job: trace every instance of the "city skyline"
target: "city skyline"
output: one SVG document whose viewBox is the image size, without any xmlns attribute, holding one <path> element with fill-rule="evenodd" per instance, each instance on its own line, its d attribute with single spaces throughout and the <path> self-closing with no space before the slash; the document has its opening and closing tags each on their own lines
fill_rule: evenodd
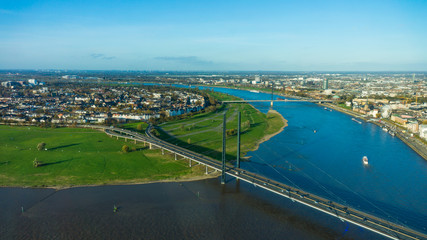
<svg viewBox="0 0 427 240">
<path fill-rule="evenodd" d="M 427 18 L 424 13 L 427 8 L 427 3 L 422 1 L 363 1 L 339 3 L 332 1 L 317 2 L 313 1 L 296 2 L 280 1 L 257 2 L 253 1 L 218 1 L 214 2 L 184 1 L 143 2 L 137 1 L 93 1 L 89 3 L 82 1 L 57 2 L 53 1 L 15 1 L 0 4 L 0 69 L 70 69 L 95 70 L 221 71 L 407 71 L 427 71 L 427 46 L 423 43 L 427 37 Z"/>
</svg>

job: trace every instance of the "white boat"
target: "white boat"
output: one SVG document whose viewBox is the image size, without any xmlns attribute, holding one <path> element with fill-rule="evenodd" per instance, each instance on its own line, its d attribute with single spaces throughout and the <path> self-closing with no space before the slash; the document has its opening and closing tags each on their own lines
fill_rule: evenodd
<svg viewBox="0 0 427 240">
<path fill-rule="evenodd" d="M 382 129 L 383 131 L 388 132 L 388 129 L 384 127 Z"/>
<path fill-rule="evenodd" d="M 361 159 L 363 160 L 363 164 L 366 165 L 368 164 L 368 160 L 367 156 L 365 156 Z"/>
<path fill-rule="evenodd" d="M 259 92 L 258 90 L 250 90 L 250 92 L 256 93 L 260 93 Z"/>
</svg>

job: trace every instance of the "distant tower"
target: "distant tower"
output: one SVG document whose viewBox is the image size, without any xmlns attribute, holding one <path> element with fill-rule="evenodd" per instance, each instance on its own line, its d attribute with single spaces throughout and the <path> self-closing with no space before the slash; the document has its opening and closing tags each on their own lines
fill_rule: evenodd
<svg viewBox="0 0 427 240">
<path fill-rule="evenodd" d="M 273 92 L 274 88 L 274 84 L 272 81 L 272 85 L 270 86 L 272 86 L 271 91 L 271 103 L 270 110 L 273 110 L 273 102 L 274 96 Z"/>
<path fill-rule="evenodd" d="M 328 79 L 324 79 L 323 84 L 323 88 L 324 90 L 328 89 Z"/>
<path fill-rule="evenodd" d="M 413 73 L 412 78 L 413 82 L 415 82 L 415 73 Z"/>
</svg>

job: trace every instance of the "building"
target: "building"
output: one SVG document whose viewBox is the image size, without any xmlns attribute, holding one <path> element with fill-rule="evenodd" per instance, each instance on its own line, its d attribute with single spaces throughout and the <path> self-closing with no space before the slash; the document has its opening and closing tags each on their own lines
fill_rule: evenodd
<svg viewBox="0 0 427 240">
<path fill-rule="evenodd" d="M 419 133 L 420 137 L 426 139 L 427 141 L 427 124 L 421 124 L 423 125 L 419 125 Z"/>
<path fill-rule="evenodd" d="M 329 88 L 328 83 L 329 80 L 328 79 L 324 79 L 323 84 L 323 89 L 325 90 Z"/>
<path fill-rule="evenodd" d="M 77 79 L 80 79 L 80 76 L 74 75 L 65 75 L 61 77 L 63 78 L 61 79 L 75 79 L 73 80 Z"/>
<path fill-rule="evenodd" d="M 391 113 L 392 113 L 392 109 L 389 105 L 385 105 L 381 110 L 381 115 L 383 118 L 387 118 L 390 117 Z"/>
<path fill-rule="evenodd" d="M 396 114 L 391 116 L 391 120 L 402 125 L 405 125 L 406 124 L 408 120 L 403 118 L 400 116 Z"/>
<path fill-rule="evenodd" d="M 407 125 L 406 123 L 406 127 L 410 132 L 417 133 L 418 133 L 419 129 L 419 125 L 417 121 L 408 121 Z"/>
<path fill-rule="evenodd" d="M 28 79 L 28 83 L 32 85 L 38 85 L 38 83 L 36 79 Z"/>
</svg>

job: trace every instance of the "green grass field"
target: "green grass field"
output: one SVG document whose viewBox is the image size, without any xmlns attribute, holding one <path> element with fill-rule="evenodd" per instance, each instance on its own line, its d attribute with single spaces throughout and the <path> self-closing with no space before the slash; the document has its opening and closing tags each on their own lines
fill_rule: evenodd
<svg viewBox="0 0 427 240">
<path fill-rule="evenodd" d="M 148 124 L 144 122 L 138 122 L 134 123 L 129 123 L 123 124 L 119 126 L 121 128 L 130 130 L 144 134 L 145 132 L 146 127 L 147 129 Z M 138 130 L 138 125 L 140 125 L 141 123 L 142 129 L 140 130 Z"/>
<path fill-rule="evenodd" d="M 167 179 L 175 179 L 202 174 L 202 172 L 194 168 L 188 168 L 188 163 L 183 161 L 175 161 L 172 155 L 162 155 L 160 150 L 148 150 L 141 144 L 136 145 L 132 143 L 109 137 L 102 132 L 94 130 L 75 128 L 44 129 L 35 127 L 0 126 L 0 186 L 48 186 L 65 187 L 75 185 L 87 185 L 133 183 Z M 135 151 L 127 153 L 121 152 L 121 147 L 126 144 Z M 47 150 L 37 150 L 37 144 L 45 141 Z M 32 163 L 36 157 L 44 165 L 34 168 Z M 132 128 L 132 123 L 127 127 Z"/>
<path fill-rule="evenodd" d="M 199 114 L 189 119 L 185 119 L 166 123 L 160 125 L 160 138 L 170 142 L 194 151 L 217 159 L 221 159 L 222 145 L 222 127 L 224 108 L 216 112 L 206 113 Z M 280 114 L 272 112 L 266 115 L 260 112 L 248 104 L 229 104 L 226 109 L 227 125 L 227 129 L 237 129 L 237 111 L 241 112 L 242 131 L 241 138 L 241 156 L 244 156 L 246 153 L 255 149 L 261 139 L 270 134 L 278 132 L 284 125 Z M 227 137 L 227 160 L 232 160 L 236 159 L 237 149 L 237 135 Z M 217 98 L 221 96 L 214 96 Z"/>
</svg>

